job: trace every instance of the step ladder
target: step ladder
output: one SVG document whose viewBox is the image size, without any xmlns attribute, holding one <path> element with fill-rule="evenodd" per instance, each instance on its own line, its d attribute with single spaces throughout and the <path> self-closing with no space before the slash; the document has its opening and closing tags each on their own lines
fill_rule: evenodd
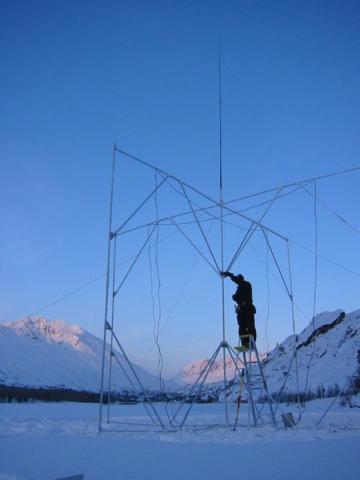
<svg viewBox="0 0 360 480">
<path fill-rule="evenodd" d="M 238 356 L 241 355 L 243 364 L 244 373 L 239 383 L 243 385 L 244 389 L 247 393 L 248 405 L 248 426 L 256 426 L 266 423 L 265 418 L 264 407 L 268 407 L 269 411 L 267 415 L 275 427 L 277 426 L 275 413 L 277 405 L 276 401 L 272 397 L 269 392 L 264 372 L 264 368 L 259 355 L 253 335 L 240 335 L 240 339 L 248 339 L 248 348 L 244 346 L 235 347 Z M 237 426 L 238 417 L 235 422 Z"/>
</svg>

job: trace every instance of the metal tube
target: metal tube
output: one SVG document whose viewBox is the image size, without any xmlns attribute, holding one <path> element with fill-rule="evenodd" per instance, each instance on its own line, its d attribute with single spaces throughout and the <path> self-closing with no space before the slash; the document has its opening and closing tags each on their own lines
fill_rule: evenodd
<svg viewBox="0 0 360 480">
<path fill-rule="evenodd" d="M 150 240 L 151 237 L 156 227 L 156 225 L 154 225 L 154 226 L 135 258 L 132 263 L 124 277 L 119 286 L 114 292 L 115 297 L 125 282 L 127 278 L 132 270 L 143 251 Z"/>
<path fill-rule="evenodd" d="M 111 333 L 109 359 L 109 364 L 108 387 L 108 392 L 107 415 L 107 423 L 109 423 L 110 417 L 110 411 L 111 389 L 112 367 L 113 345 L 113 335 L 112 333 L 114 325 L 115 302 L 115 298 L 114 294 L 116 277 L 116 255 L 117 239 L 115 235 L 114 239 L 113 260 L 112 290 L 111 311 L 111 326 L 112 328 Z"/>
<path fill-rule="evenodd" d="M 102 416 L 103 394 L 104 381 L 105 363 L 106 338 L 107 330 L 108 301 L 109 293 L 110 271 L 111 242 L 112 238 L 112 222 L 113 202 L 114 188 L 115 166 L 116 144 L 114 144 L 113 147 L 112 172 L 111 181 L 110 198 L 109 217 L 108 240 L 107 264 L 106 271 L 105 298 L 104 328 L 103 341 L 102 361 L 100 386 L 99 403 L 98 433 L 102 432 L 101 431 L 102 425 Z"/>
<path fill-rule="evenodd" d="M 194 217 L 202 235 L 207 246 L 218 271 L 220 270 L 217 262 L 213 252 L 208 241 L 206 236 L 202 228 L 198 218 L 194 210 L 188 195 L 183 185 L 181 183 L 180 185 L 186 198 L 190 208 L 192 211 Z"/>
<path fill-rule="evenodd" d="M 223 180 L 222 157 L 222 106 L 221 63 L 221 38 L 219 32 L 218 41 L 218 78 L 219 82 L 218 86 L 219 114 L 219 191 L 220 223 L 220 236 L 221 258 L 221 272 L 224 272 L 224 239 L 223 216 Z M 225 297 L 224 278 L 221 274 L 221 297 L 222 319 L 222 337 L 223 359 L 224 394 L 225 416 L 226 426 L 228 426 L 228 402 L 226 393 L 227 387 L 226 362 L 225 348 L 226 344 L 225 337 L 226 339 L 225 324 Z"/>
<path fill-rule="evenodd" d="M 352 172 L 360 170 L 360 166 L 355 166 L 355 167 L 318 176 L 305 179 L 280 186 L 275 187 L 259 192 L 251 194 L 226 202 L 226 205 L 257 196 L 267 193 L 270 193 L 279 189 L 283 189 L 294 186 L 299 186 L 305 183 L 310 183 L 316 180 L 319 180 Z M 139 158 L 127 152 L 116 147 L 116 151 L 166 176 L 182 183 L 201 195 L 208 199 L 214 203 L 218 203 L 210 197 L 206 195 L 190 185 L 184 182 L 177 177 Z"/>
<path fill-rule="evenodd" d="M 225 348 L 226 343 L 225 338 L 226 338 L 225 321 L 225 293 L 224 278 L 225 277 L 221 276 L 221 297 L 222 319 L 223 357 L 223 375 L 224 381 L 225 403 L 225 415 L 226 425 L 228 426 L 229 419 L 228 418 L 228 404 L 226 392 L 227 386 L 226 361 Z M 222 183 L 221 181 L 220 196 L 220 206 L 221 218 L 220 225 L 221 247 L 221 272 L 224 268 L 224 240 L 223 217 L 223 198 Z"/>
<path fill-rule="evenodd" d="M 211 369 L 211 368 L 215 361 L 219 351 L 221 347 L 221 343 L 212 359 L 208 364 L 206 373 L 199 387 L 199 391 L 198 394 L 200 394 L 205 381 Z M 183 426 L 192 408 L 195 401 L 195 396 L 192 400 L 190 405 L 180 425 L 180 429 Z M 226 396 L 226 391 L 225 394 Z"/>
<path fill-rule="evenodd" d="M 263 383 L 266 393 L 268 396 L 268 400 L 272 401 L 268 401 L 272 419 L 273 421 L 274 426 L 276 426 L 276 420 L 272 404 L 273 400 L 271 396 L 270 395 L 267 385 L 265 377 L 258 352 L 254 339 L 250 339 L 250 342 L 253 343 L 255 353 L 260 372 Z"/>
<path fill-rule="evenodd" d="M 114 351 L 113 355 L 119 366 L 123 372 L 134 392 L 136 393 L 136 388 L 131 378 L 126 371 L 126 370 L 120 361 L 115 352 Z M 144 402 L 142 402 L 144 407 L 150 418 L 153 424 L 155 424 L 154 418 L 152 417 L 151 413 Z"/>
<path fill-rule="evenodd" d="M 176 224 L 172 218 L 170 218 L 170 220 L 173 224 L 188 241 L 195 249 L 199 254 L 206 262 L 215 272 L 217 275 L 218 273 L 218 271 L 216 269 L 195 244 L 186 234 L 177 223 Z"/>
<path fill-rule="evenodd" d="M 246 245 L 248 243 L 255 232 L 257 227 L 253 221 L 252 223 L 244 238 L 236 252 L 227 269 L 228 270 L 230 270 L 240 254 L 242 252 Z M 282 189 L 279 189 L 269 205 L 267 207 L 261 216 L 257 224 L 260 224 L 265 216 L 268 212 L 272 206 L 273 204 L 277 199 Z"/>
<path fill-rule="evenodd" d="M 219 206 L 219 202 L 213 199 L 213 198 L 194 187 L 174 176 L 152 165 L 147 162 L 124 151 L 119 149 L 117 149 L 118 152 L 123 154 L 130 158 L 131 158 L 145 165 L 166 176 L 173 179 L 183 186 L 185 186 L 191 190 L 205 198 L 214 204 L 214 206 Z M 251 222 L 253 222 L 260 227 L 264 227 L 267 230 L 285 240 L 286 240 L 286 237 L 263 225 L 249 217 L 244 215 L 237 211 L 232 209 L 227 206 L 229 202 L 224 205 L 225 210 L 233 213 Z"/>
<path fill-rule="evenodd" d="M 284 285 L 289 297 L 292 298 L 292 294 L 288 287 L 281 270 L 278 262 L 271 246 L 267 236 L 262 228 L 262 232 L 264 236 L 270 251 L 274 261 L 279 273 Z"/>
<path fill-rule="evenodd" d="M 158 190 L 167 179 L 167 177 L 161 181 L 159 185 L 156 186 L 153 190 L 134 211 L 121 225 L 121 226 L 116 229 L 114 233 L 117 235 L 122 229 L 136 214 L 147 202 Z"/>
<path fill-rule="evenodd" d="M 220 344 L 215 351 L 209 360 L 206 366 L 200 373 L 200 374 L 188 393 L 187 396 L 188 397 L 190 396 L 196 387 L 202 377 L 207 371 L 210 364 L 212 365 L 214 361 L 217 356 L 221 346 L 221 344 Z M 171 422 L 174 421 L 174 420 L 184 405 L 184 401 L 183 401 L 178 408 L 172 418 Z"/>
<path fill-rule="evenodd" d="M 251 407 L 252 417 L 253 415 L 254 426 L 257 426 L 257 418 L 256 414 L 255 409 L 252 392 L 251 377 L 251 369 L 249 374 L 249 371 L 248 362 L 246 358 L 246 354 L 247 353 L 243 352 L 243 363 L 245 367 L 245 374 L 247 381 L 248 388 L 247 388 L 249 396 L 249 403 L 250 405 L 249 412 Z M 250 362 L 250 370 L 251 368 L 251 360 Z"/>
<path fill-rule="evenodd" d="M 159 423 L 165 431 L 165 427 L 159 415 L 149 397 L 145 394 L 145 390 L 139 377 L 137 374 L 126 353 L 118 339 L 115 333 L 113 331 L 113 335 L 116 342 L 121 351 L 121 352 L 125 359 L 138 384 L 143 392 L 145 397 L 149 403 L 150 407 L 158 420 Z"/>
<path fill-rule="evenodd" d="M 296 379 L 297 388 L 298 410 L 299 421 L 301 417 L 300 391 L 299 390 L 299 370 L 298 366 L 297 345 L 297 337 L 295 323 L 294 301 L 293 296 L 292 276 L 290 250 L 289 243 L 287 240 L 287 251 L 288 259 L 289 273 L 290 291 L 291 295 L 290 296 L 291 304 L 292 320 L 293 332 L 295 343 L 294 349 L 295 357 Z"/>
</svg>

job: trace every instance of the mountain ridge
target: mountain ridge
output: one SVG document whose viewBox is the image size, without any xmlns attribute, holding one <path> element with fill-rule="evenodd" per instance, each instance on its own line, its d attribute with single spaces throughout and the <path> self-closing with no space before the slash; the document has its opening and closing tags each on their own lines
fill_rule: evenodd
<svg viewBox="0 0 360 480">
<path fill-rule="evenodd" d="M 78 325 L 69 325 L 61 320 L 48 320 L 43 317 L 29 317 L 19 320 L 0 324 L 0 383 L 10 385 L 70 388 L 80 390 L 99 391 L 103 341 Z M 128 368 L 123 356 L 116 351 L 116 359 L 113 363 L 113 380 L 112 389 L 119 391 L 134 391 L 133 387 L 124 373 Z M 146 388 L 157 388 L 158 378 L 137 365 L 132 365 Z M 110 353 L 110 348 L 107 344 L 106 355 Z M 105 379 L 108 373 L 107 368 L 105 372 Z"/>
<path fill-rule="evenodd" d="M 103 341 L 85 330 L 79 325 L 70 325 L 61 320 L 50 321 L 43 317 L 30 317 L 0 325 L 0 384 L 12 385 L 69 388 L 96 392 L 99 388 Z M 297 336 L 291 335 L 278 345 L 267 355 L 261 355 L 269 388 L 273 392 L 281 391 L 292 392 L 296 391 L 296 375 L 294 358 L 296 341 L 296 352 L 298 365 L 300 390 L 308 389 L 329 388 L 336 384 L 340 387 L 344 387 L 349 377 L 360 371 L 360 309 L 348 314 L 339 309 L 332 312 L 323 312 L 315 317 Z M 177 390 L 193 384 L 207 365 L 209 359 L 201 359 L 185 366 L 167 382 L 169 390 Z M 134 385 L 130 384 L 123 371 L 126 366 L 125 358 L 117 351 L 114 363 L 111 390 L 134 392 Z M 159 378 L 137 365 L 133 365 L 145 388 L 159 392 Z M 205 382 L 205 388 L 220 384 L 223 379 L 223 362 L 222 357 L 214 363 Z M 235 368 L 231 357 L 226 357 L 227 376 L 228 380 L 235 379 Z M 107 345 L 106 356 L 110 353 Z"/>
<path fill-rule="evenodd" d="M 297 335 L 291 335 L 273 349 L 268 355 L 262 353 L 265 374 L 270 391 L 275 393 L 281 390 L 288 393 L 297 391 L 296 366 L 294 359 L 295 343 L 299 377 L 299 391 L 314 391 L 319 388 L 329 389 L 337 385 L 338 388 L 345 388 L 348 382 L 349 377 L 360 373 L 360 309 L 348 314 L 339 309 L 332 312 L 326 311 L 319 314 Z M 207 360 L 200 359 L 187 365 L 175 376 L 176 380 L 184 386 L 193 384 L 207 365 Z M 219 359 L 215 363 L 204 383 L 210 388 L 214 388 L 215 384 L 223 381 L 223 360 Z M 226 357 L 227 379 L 235 379 L 235 367 L 231 359 Z M 239 369 L 243 365 L 239 363 Z"/>
</svg>

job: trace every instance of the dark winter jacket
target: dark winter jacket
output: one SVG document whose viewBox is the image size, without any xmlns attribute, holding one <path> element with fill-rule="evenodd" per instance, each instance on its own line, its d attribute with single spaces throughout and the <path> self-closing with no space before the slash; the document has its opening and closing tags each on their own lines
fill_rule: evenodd
<svg viewBox="0 0 360 480">
<path fill-rule="evenodd" d="M 253 301 L 252 296 L 252 288 L 251 283 L 245 280 L 240 279 L 236 276 L 232 274 L 229 275 L 229 276 L 233 282 L 237 284 L 238 286 L 237 290 L 233 296 L 233 300 L 240 305 L 247 304 L 252 304 Z"/>
</svg>

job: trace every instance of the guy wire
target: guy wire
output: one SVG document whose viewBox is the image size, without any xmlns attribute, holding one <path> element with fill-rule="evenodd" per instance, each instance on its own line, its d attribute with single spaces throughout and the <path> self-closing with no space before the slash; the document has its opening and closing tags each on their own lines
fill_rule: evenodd
<svg viewBox="0 0 360 480">
<path fill-rule="evenodd" d="M 316 180 L 314 180 L 313 208 L 314 210 L 314 246 L 315 250 L 314 267 L 314 280 L 313 299 L 312 322 L 313 334 L 316 330 L 315 319 L 316 305 L 317 295 L 318 273 L 318 227 L 317 204 L 317 187 Z M 314 336 L 312 353 L 307 367 L 305 386 L 304 392 L 306 396 L 308 392 L 308 384 L 309 380 L 310 368 L 314 358 L 316 349 L 316 336 Z M 303 405 L 306 405 L 305 401 Z"/>
<path fill-rule="evenodd" d="M 161 284 L 159 271 L 158 258 L 159 227 L 158 223 L 156 229 L 155 249 L 154 260 L 157 279 L 157 298 L 155 299 L 154 293 L 153 270 L 153 261 L 152 259 L 150 241 L 148 244 L 148 252 L 150 271 L 150 286 L 152 302 L 152 312 L 154 324 L 153 331 L 154 340 L 158 354 L 158 367 L 157 365 L 160 388 L 163 394 L 165 392 L 165 387 L 162 376 L 163 362 L 162 354 L 159 339 L 160 333 L 161 311 L 160 294 Z M 156 213 L 158 219 L 158 211 L 157 190 L 154 196 L 154 198 Z M 157 186 L 157 175 L 155 172 L 155 182 Z M 157 311 L 155 310 L 157 305 Z"/>
<path fill-rule="evenodd" d="M 268 331 L 268 327 L 270 312 L 270 292 L 269 271 L 269 247 L 267 243 L 266 269 L 266 275 L 267 295 L 267 310 L 266 319 L 265 330 L 266 346 L 266 350 L 267 356 L 269 353 L 269 344 Z"/>
</svg>

